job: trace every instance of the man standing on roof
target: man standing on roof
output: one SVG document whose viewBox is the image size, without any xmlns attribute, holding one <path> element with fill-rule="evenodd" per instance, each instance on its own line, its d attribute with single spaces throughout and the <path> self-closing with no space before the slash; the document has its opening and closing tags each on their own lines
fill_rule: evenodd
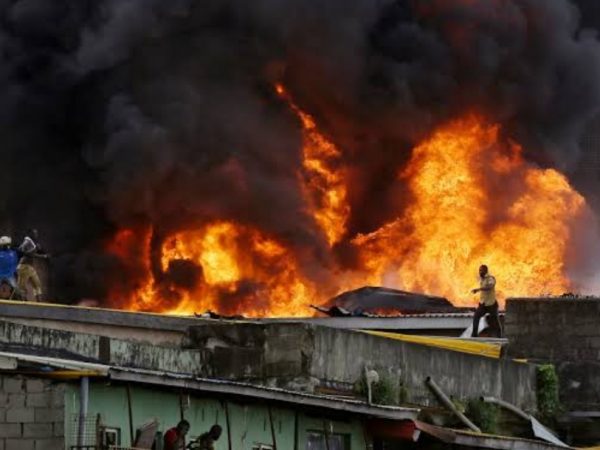
<svg viewBox="0 0 600 450">
<path fill-rule="evenodd" d="M 190 425 L 188 421 L 182 419 L 177 425 L 177 426 L 170 429 L 164 434 L 163 443 L 164 441 L 163 450 L 181 450 L 185 449 L 185 440 L 186 436 L 190 429 Z"/>
<path fill-rule="evenodd" d="M 17 283 L 16 272 L 19 260 L 18 253 L 12 246 L 12 239 L 8 236 L 0 236 L 0 298 L 7 299 L 13 299 L 18 287 Z"/>
<path fill-rule="evenodd" d="M 472 337 L 478 337 L 478 332 L 480 319 L 486 314 L 489 314 L 489 318 L 488 322 L 492 331 L 500 338 L 500 325 L 498 315 L 498 304 L 496 300 L 495 289 L 496 280 L 489 272 L 487 265 L 481 265 L 479 268 L 479 288 L 472 289 L 472 294 L 480 293 L 480 299 L 479 304 L 474 314 L 473 321 Z"/>
<path fill-rule="evenodd" d="M 17 277 L 20 294 L 26 296 L 29 285 L 32 288 L 35 301 L 42 301 L 42 285 L 39 277 L 34 265 L 34 258 L 47 258 L 47 255 L 44 254 L 38 240 L 39 236 L 36 229 L 30 229 L 18 249 L 18 251 L 21 256 L 17 269 Z"/>
</svg>

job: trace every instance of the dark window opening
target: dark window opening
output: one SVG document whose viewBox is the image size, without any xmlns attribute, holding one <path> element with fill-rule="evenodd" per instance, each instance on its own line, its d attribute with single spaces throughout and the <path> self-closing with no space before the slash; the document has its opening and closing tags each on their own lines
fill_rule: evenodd
<svg viewBox="0 0 600 450">
<path fill-rule="evenodd" d="M 350 436 L 347 434 L 339 434 L 335 433 L 326 435 L 322 432 L 312 431 L 308 433 L 308 437 L 306 445 L 306 450 L 350 450 Z"/>
</svg>

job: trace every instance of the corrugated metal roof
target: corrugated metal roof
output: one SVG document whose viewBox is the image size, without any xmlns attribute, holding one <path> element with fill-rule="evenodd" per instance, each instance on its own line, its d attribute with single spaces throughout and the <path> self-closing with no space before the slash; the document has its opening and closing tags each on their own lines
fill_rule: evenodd
<svg viewBox="0 0 600 450">
<path fill-rule="evenodd" d="M 452 429 L 437 426 L 418 421 L 414 421 L 418 429 L 439 439 L 443 442 L 451 444 L 473 447 L 487 448 L 503 450 L 544 450 L 572 448 L 564 445 L 558 445 L 554 443 L 531 439 L 472 432 L 474 431 Z"/>
<path fill-rule="evenodd" d="M 310 407 L 330 409 L 355 414 L 394 420 L 415 419 L 420 412 L 419 408 L 379 405 L 370 405 L 362 401 L 307 393 L 226 380 L 199 378 L 187 375 L 119 367 L 111 367 L 109 375 L 111 379 L 117 380 L 175 387 L 205 392 L 259 399 L 265 399 L 284 403 L 288 403 Z"/>
<path fill-rule="evenodd" d="M 92 376 L 105 377 L 115 380 L 183 388 L 196 391 L 227 395 L 231 395 L 256 399 L 265 399 L 280 402 L 318 408 L 330 409 L 355 414 L 395 420 L 408 419 L 415 419 L 421 409 L 395 406 L 371 405 L 359 400 L 307 393 L 226 380 L 200 378 L 192 375 L 90 363 L 36 355 L 0 352 L 0 359 L 6 363 L 12 360 L 22 363 L 35 364 L 40 366 L 35 375 L 61 378 L 71 378 L 67 372 L 71 372 L 74 377 Z M 51 371 L 46 368 L 56 368 L 61 370 Z M 10 368 L 19 371 L 16 364 Z"/>
<path fill-rule="evenodd" d="M 7 360 L 13 360 L 19 362 L 23 362 L 35 364 L 42 366 L 47 366 L 53 368 L 62 369 L 72 371 L 84 371 L 89 374 L 93 373 L 99 376 L 104 376 L 108 375 L 110 366 L 106 365 L 66 359 L 50 357 L 38 355 L 9 352 L 0 352 L 0 358 Z"/>
</svg>

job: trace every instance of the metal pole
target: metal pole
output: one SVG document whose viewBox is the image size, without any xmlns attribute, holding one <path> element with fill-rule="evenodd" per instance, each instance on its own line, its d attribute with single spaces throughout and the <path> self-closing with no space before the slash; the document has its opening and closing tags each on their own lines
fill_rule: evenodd
<svg viewBox="0 0 600 450">
<path fill-rule="evenodd" d="M 507 402 L 500 399 L 495 399 L 497 398 L 489 396 L 480 397 L 483 402 L 488 403 L 495 404 L 513 413 L 523 419 L 527 421 L 531 420 L 531 416 L 522 410 L 515 406 Z"/>
<path fill-rule="evenodd" d="M 472 430 L 480 433 L 482 431 L 474 424 L 462 413 L 458 410 L 452 402 L 443 392 L 439 386 L 435 383 L 431 377 L 427 377 L 426 382 L 427 384 L 433 391 L 447 408 L 451 410 L 466 426 Z"/>
<path fill-rule="evenodd" d="M 323 420 L 323 428 L 325 440 L 325 444 L 326 450 L 330 450 L 329 439 L 329 434 L 327 430 L 327 424 L 326 420 Z"/>
<path fill-rule="evenodd" d="M 126 388 L 128 407 L 128 417 L 129 425 L 130 441 L 130 445 L 133 447 L 135 444 L 135 438 L 133 430 L 132 409 L 132 400 L 130 384 L 128 383 L 126 384 Z"/>
<path fill-rule="evenodd" d="M 272 445 L 274 450 L 277 450 L 277 446 L 276 437 L 273 419 L 272 415 L 271 406 L 268 406 L 268 413 L 270 425 L 272 440 Z"/>
<path fill-rule="evenodd" d="M 228 448 L 228 450 L 232 450 L 231 431 L 230 423 L 229 410 L 227 401 L 225 401 L 224 404 L 225 413 L 227 430 Z"/>
<path fill-rule="evenodd" d="M 86 424 L 86 420 L 88 412 L 89 396 L 89 377 L 81 377 L 80 382 L 79 414 L 78 439 L 78 445 L 81 446 L 85 445 Z"/>
<path fill-rule="evenodd" d="M 485 396 L 480 399 L 487 403 L 495 404 L 509 411 L 523 419 L 530 422 L 533 433 L 535 437 L 562 447 L 567 447 L 567 445 L 559 439 L 552 431 L 542 424 L 534 417 L 528 414 L 516 406 L 503 400 L 489 396 Z"/>
<path fill-rule="evenodd" d="M 294 450 L 298 450 L 298 445 L 299 445 L 298 441 L 299 427 L 299 421 L 298 412 L 296 409 L 295 414 L 294 433 Z"/>
</svg>

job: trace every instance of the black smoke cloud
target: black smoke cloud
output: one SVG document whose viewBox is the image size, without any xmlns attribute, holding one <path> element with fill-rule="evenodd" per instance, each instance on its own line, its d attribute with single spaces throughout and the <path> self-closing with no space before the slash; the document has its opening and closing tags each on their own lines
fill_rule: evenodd
<svg viewBox="0 0 600 450">
<path fill-rule="evenodd" d="M 51 274 L 53 296 L 68 301 L 85 297 L 103 298 L 110 283 L 135 278 L 120 261 L 102 250 L 117 229 L 153 227 L 159 236 L 220 217 L 259 227 L 289 244 L 311 276 L 320 276 L 339 261 L 326 250 L 324 239 L 307 210 L 296 174 L 301 162 L 301 131 L 294 115 L 273 92 L 273 82 L 282 81 L 302 108 L 312 113 L 323 131 L 340 147 L 351 178 L 349 188 L 352 211 L 348 234 L 372 231 L 399 212 L 406 192 L 396 181 L 397 170 L 409 159 L 411 147 L 441 122 L 474 109 L 503 124 L 506 135 L 523 143 L 531 160 L 575 175 L 592 147 L 579 144 L 600 103 L 600 47 L 591 17 L 586 15 L 583 29 L 577 6 L 565 0 L 460 1 L 456 0 L 334 0 L 322 3 L 311 0 L 205 0 L 200 2 L 188 0 L 1 0 L 0 5 L 0 107 L 3 175 L 0 179 L 0 214 L 3 230 L 16 236 L 27 226 L 37 226 L 53 255 Z M 590 176 L 580 187 L 592 193 L 600 180 Z M 341 244 L 338 258 L 346 255 Z"/>
</svg>

